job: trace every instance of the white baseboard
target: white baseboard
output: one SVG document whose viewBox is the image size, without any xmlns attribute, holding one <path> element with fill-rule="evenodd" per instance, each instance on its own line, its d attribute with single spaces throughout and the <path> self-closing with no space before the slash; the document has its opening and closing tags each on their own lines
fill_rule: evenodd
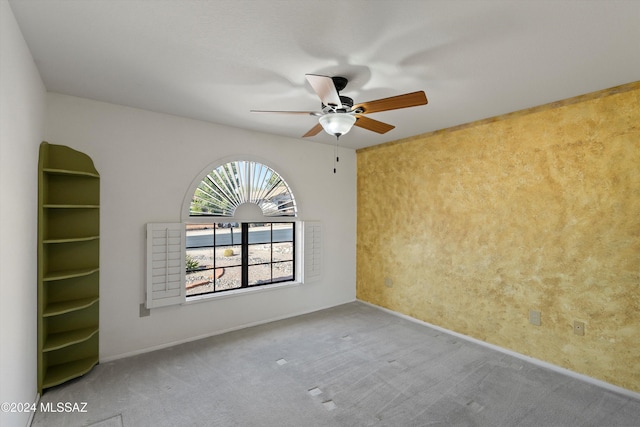
<svg viewBox="0 0 640 427">
<path fill-rule="evenodd" d="M 582 374 L 570 370 L 511 350 L 453 331 L 444 328 L 412 317 L 362 300 L 356 300 L 362 303 L 396 316 L 428 327 L 456 337 L 520 359 L 536 365 L 556 372 L 600 387 L 640 401 L 640 393 L 620 387 L 604 381 Z"/>
<path fill-rule="evenodd" d="M 297 312 L 285 315 L 240 325 L 233 327 L 205 334 L 174 341 L 142 349 L 107 357 L 100 358 L 100 363 L 106 363 L 117 360 L 146 353 L 171 347 L 182 344 L 199 340 L 243 329 L 273 322 L 312 313 L 356 301 L 355 299 L 330 305 L 305 311 Z"/>
</svg>

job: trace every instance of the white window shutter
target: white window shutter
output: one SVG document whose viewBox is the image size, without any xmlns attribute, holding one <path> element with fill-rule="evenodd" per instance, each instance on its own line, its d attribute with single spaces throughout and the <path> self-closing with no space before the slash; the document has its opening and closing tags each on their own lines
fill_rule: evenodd
<svg viewBox="0 0 640 427">
<path fill-rule="evenodd" d="M 320 279 L 322 268 L 322 227 L 320 221 L 304 221 L 304 233 L 303 254 L 304 258 L 303 263 L 303 282 L 306 283 Z"/>
<path fill-rule="evenodd" d="M 147 223 L 147 263 L 146 286 L 146 308 L 153 308 L 178 304 L 185 301 L 186 288 L 185 283 L 185 257 L 186 253 L 185 242 L 186 236 L 184 223 Z"/>
</svg>

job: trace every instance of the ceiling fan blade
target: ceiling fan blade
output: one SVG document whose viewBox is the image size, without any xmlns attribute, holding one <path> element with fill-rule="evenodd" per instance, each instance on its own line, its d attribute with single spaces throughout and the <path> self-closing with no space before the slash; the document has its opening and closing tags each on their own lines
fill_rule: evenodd
<svg viewBox="0 0 640 427">
<path fill-rule="evenodd" d="M 355 126 L 356 126 L 381 134 L 383 134 L 395 128 L 395 126 L 382 122 L 372 119 L 363 115 L 356 114 L 356 119 Z"/>
<path fill-rule="evenodd" d="M 321 123 L 317 123 L 314 127 L 310 129 L 307 133 L 302 136 L 304 137 L 308 137 L 317 135 L 319 132 L 323 130 L 323 127 L 319 124 Z"/>
<path fill-rule="evenodd" d="M 250 110 L 250 112 L 255 113 L 264 113 L 285 114 L 290 114 L 305 115 L 318 116 L 322 115 L 322 113 L 317 111 L 280 111 L 260 110 Z"/>
<path fill-rule="evenodd" d="M 366 114 L 404 108 L 422 105 L 424 105 L 428 103 L 425 93 L 422 91 L 414 92 L 387 98 L 361 103 L 354 106 L 352 110 L 360 109 L 362 114 Z"/>
<path fill-rule="evenodd" d="M 339 95 L 332 78 L 325 76 L 310 74 L 305 74 L 306 78 L 325 106 L 330 106 L 338 108 L 342 108 L 342 104 Z"/>
</svg>

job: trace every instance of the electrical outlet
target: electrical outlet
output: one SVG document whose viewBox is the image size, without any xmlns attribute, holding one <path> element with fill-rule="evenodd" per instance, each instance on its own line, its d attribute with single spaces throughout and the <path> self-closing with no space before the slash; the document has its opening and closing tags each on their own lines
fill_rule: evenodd
<svg viewBox="0 0 640 427">
<path fill-rule="evenodd" d="M 574 327 L 573 325 L 574 334 L 581 336 L 584 336 L 585 334 L 585 326 L 584 322 L 579 321 L 575 320 L 577 321 L 574 321 Z"/>
<path fill-rule="evenodd" d="M 541 326 L 541 311 L 531 310 L 529 312 L 529 322 L 533 325 L 537 326 Z"/>
</svg>

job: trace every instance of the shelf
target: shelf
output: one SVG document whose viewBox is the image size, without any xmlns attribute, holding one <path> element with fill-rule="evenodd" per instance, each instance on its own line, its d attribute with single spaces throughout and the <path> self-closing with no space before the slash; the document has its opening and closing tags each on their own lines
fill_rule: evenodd
<svg viewBox="0 0 640 427">
<path fill-rule="evenodd" d="M 69 243 L 86 241 L 97 240 L 99 239 L 99 236 L 87 236 L 85 237 L 77 237 L 63 238 L 59 238 L 47 239 L 43 240 L 43 243 L 46 244 Z"/>
<path fill-rule="evenodd" d="M 85 374 L 91 370 L 98 362 L 98 356 L 81 359 L 63 364 L 50 366 L 47 368 L 43 383 L 43 388 L 49 388 Z"/>
<path fill-rule="evenodd" d="M 51 168 L 42 168 L 43 172 L 54 175 L 60 175 L 79 176 L 83 177 L 100 178 L 99 174 L 94 173 L 90 172 L 74 170 L 63 169 Z"/>
<path fill-rule="evenodd" d="M 49 281 L 62 280 L 77 277 L 85 276 L 99 271 L 99 267 L 93 267 L 95 268 L 90 268 L 73 270 L 69 270 L 50 272 L 43 277 L 43 281 Z"/>
<path fill-rule="evenodd" d="M 43 241 L 65 239 L 63 238 L 98 236 L 100 235 L 99 223 L 100 215 L 100 209 L 91 208 L 85 209 L 54 209 L 43 209 L 40 221 L 42 225 Z"/>
<path fill-rule="evenodd" d="M 45 204 L 44 203 L 43 208 L 50 209 L 97 209 L 101 206 L 100 205 L 92 204 Z"/>
<path fill-rule="evenodd" d="M 38 166 L 38 267 L 37 368 L 38 392 L 85 374 L 97 364 L 99 359 L 99 321 L 100 203 L 100 176 L 88 155 L 65 146 L 43 142 L 40 146 Z"/>
<path fill-rule="evenodd" d="M 58 315 L 78 310 L 83 309 L 90 306 L 98 301 L 100 297 L 96 296 L 94 297 L 82 298 L 80 299 L 51 303 L 46 306 L 43 312 L 43 317 L 55 316 Z"/>
<path fill-rule="evenodd" d="M 43 352 L 51 351 L 63 348 L 86 340 L 90 338 L 98 332 L 98 326 L 90 327 L 69 331 L 59 333 L 49 334 L 46 338 L 43 348 Z"/>
</svg>

